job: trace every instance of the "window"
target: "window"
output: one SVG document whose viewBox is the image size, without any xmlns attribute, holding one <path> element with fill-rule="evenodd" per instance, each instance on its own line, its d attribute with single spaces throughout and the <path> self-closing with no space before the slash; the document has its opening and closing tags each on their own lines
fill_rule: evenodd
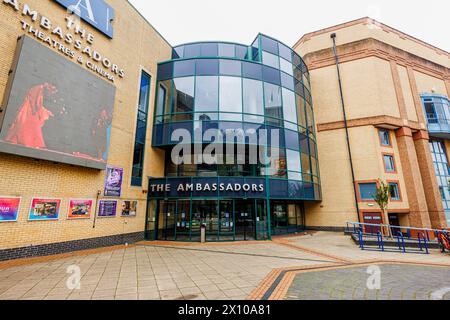
<svg viewBox="0 0 450 320">
<path fill-rule="evenodd" d="M 136 186 L 142 186 L 142 181 L 144 161 L 145 147 L 147 124 L 148 110 L 151 78 L 148 74 L 143 71 L 141 75 L 141 83 L 140 87 L 139 100 L 136 132 L 135 139 L 135 146 L 134 150 L 133 161 L 132 178 L 131 185 Z"/>
<path fill-rule="evenodd" d="M 262 82 L 256 80 L 244 79 L 243 82 L 243 93 L 244 109 L 244 113 L 255 115 L 264 115 L 263 89 Z M 253 122 L 259 122 L 257 123 L 263 122 L 260 117 L 252 116 L 252 119 L 248 118 L 248 121 Z"/>
<path fill-rule="evenodd" d="M 450 187 L 449 180 L 450 182 L 449 164 L 447 156 L 447 151 L 443 142 L 441 141 L 430 141 L 430 148 L 435 169 L 437 182 L 438 183 L 442 198 L 445 211 L 447 215 L 449 215 L 450 205 Z"/>
<path fill-rule="evenodd" d="M 399 187 L 398 183 L 394 182 L 396 183 L 389 183 L 390 189 L 390 196 L 391 200 L 396 201 L 402 200 L 400 198 L 400 194 Z"/>
<path fill-rule="evenodd" d="M 275 55 L 264 51 L 263 54 L 263 62 L 264 64 L 274 68 L 279 69 L 280 67 L 279 57 Z"/>
<path fill-rule="evenodd" d="M 220 74 L 222 75 L 241 76 L 241 65 L 240 61 L 230 60 L 220 60 Z"/>
<path fill-rule="evenodd" d="M 165 105 L 166 97 L 166 90 L 163 85 L 160 84 L 158 90 L 157 110 L 157 115 L 159 116 L 164 114 Z"/>
<path fill-rule="evenodd" d="M 197 77 L 196 84 L 196 111 L 218 111 L 218 77 L 206 76 Z"/>
<path fill-rule="evenodd" d="M 379 132 L 381 144 L 383 146 L 391 146 L 390 138 L 389 133 L 389 131 L 384 129 L 379 129 Z"/>
<path fill-rule="evenodd" d="M 377 185 L 374 181 L 374 183 L 360 183 L 358 184 L 359 188 L 360 200 L 367 201 L 373 201 L 376 194 L 377 189 Z"/>
<path fill-rule="evenodd" d="M 266 83 L 265 83 L 264 87 L 265 103 L 265 115 L 271 117 L 279 119 L 283 119 L 282 110 L 282 98 L 281 87 Z M 275 122 L 274 124 L 278 124 L 280 122 Z"/>
<path fill-rule="evenodd" d="M 291 63 L 286 60 L 282 59 L 280 59 L 280 69 L 286 73 L 293 77 L 293 67 Z"/>
<path fill-rule="evenodd" d="M 177 78 L 172 81 L 174 81 L 175 105 L 175 109 L 171 112 L 180 113 L 192 112 L 194 108 L 194 77 L 186 77 L 182 78 Z"/>
<path fill-rule="evenodd" d="M 389 173 L 393 173 L 396 172 L 394 160 L 394 157 L 391 155 L 383 155 L 384 162 L 385 166 L 385 171 Z"/>
<path fill-rule="evenodd" d="M 219 108 L 220 112 L 231 112 L 242 113 L 242 91 L 241 78 L 233 77 L 220 77 L 220 91 Z"/>
<path fill-rule="evenodd" d="M 234 57 L 235 55 L 235 47 L 233 44 L 229 44 L 221 43 L 220 42 L 218 52 L 219 50 L 219 56 L 224 57 Z"/>
<path fill-rule="evenodd" d="M 292 130 L 297 131 L 297 116 L 296 105 L 295 96 L 294 92 L 291 91 L 283 88 L 282 90 L 283 104 L 283 108 L 285 123 L 285 127 Z M 285 122 L 288 121 L 290 122 Z"/>
</svg>

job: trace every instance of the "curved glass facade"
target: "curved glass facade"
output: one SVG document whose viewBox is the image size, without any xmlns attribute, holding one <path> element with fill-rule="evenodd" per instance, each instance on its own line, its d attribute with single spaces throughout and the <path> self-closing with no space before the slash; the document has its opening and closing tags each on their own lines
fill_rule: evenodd
<svg viewBox="0 0 450 320">
<path fill-rule="evenodd" d="M 321 194 L 316 142 L 309 73 L 304 61 L 289 47 L 267 36 L 259 34 L 251 46 L 231 43 L 206 42 L 181 45 L 174 48 L 172 60 L 158 64 L 158 92 L 154 118 L 153 146 L 167 150 L 166 157 L 165 178 L 151 179 L 149 192 L 151 199 L 218 199 L 263 199 L 259 205 L 271 212 L 270 202 L 276 199 L 289 201 L 320 200 Z M 179 130 L 189 133 L 189 139 L 183 139 L 181 143 L 200 147 L 201 153 L 211 143 L 224 143 L 228 147 L 231 143 L 237 152 L 231 156 L 233 161 L 206 164 L 196 163 L 194 155 L 188 155 L 193 159 L 187 163 L 175 164 L 169 155 L 171 150 L 180 143 Z M 247 160 L 256 145 L 267 161 L 263 163 L 252 163 Z M 228 132 L 244 132 L 244 138 L 230 141 L 224 138 Z M 194 190 L 182 191 L 173 187 L 180 184 L 194 186 Z M 211 185 L 214 190 L 196 190 L 195 185 Z M 252 193 L 246 186 L 261 186 L 261 191 Z M 211 128 L 223 134 L 212 138 L 208 133 Z M 231 191 L 225 190 L 229 184 L 241 187 Z M 171 186 L 170 190 L 157 188 L 162 185 Z M 270 226 L 263 229 L 270 236 Z M 252 211 L 257 212 L 257 200 Z M 246 133 L 251 133 L 256 138 L 248 137 Z M 264 221 L 270 225 L 270 217 Z"/>
</svg>

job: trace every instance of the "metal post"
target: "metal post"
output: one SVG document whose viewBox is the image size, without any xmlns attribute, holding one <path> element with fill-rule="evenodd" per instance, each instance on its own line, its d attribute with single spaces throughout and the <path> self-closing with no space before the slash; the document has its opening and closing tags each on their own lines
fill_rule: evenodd
<svg viewBox="0 0 450 320">
<path fill-rule="evenodd" d="M 203 222 L 201 225 L 201 243 L 206 243 L 206 226 Z"/>
<path fill-rule="evenodd" d="M 331 33 L 331 37 L 333 41 L 333 51 L 335 58 L 337 71 L 339 88 L 343 115 L 344 124 L 346 135 L 346 139 L 349 158 L 350 167 L 351 171 L 354 195 L 355 204 L 358 218 L 358 222 L 361 222 L 360 213 L 357 194 L 355 173 L 354 169 L 353 162 L 349 133 L 345 104 L 343 89 L 340 70 L 340 64 L 339 57 L 337 52 L 336 39 L 336 33 Z"/>
</svg>

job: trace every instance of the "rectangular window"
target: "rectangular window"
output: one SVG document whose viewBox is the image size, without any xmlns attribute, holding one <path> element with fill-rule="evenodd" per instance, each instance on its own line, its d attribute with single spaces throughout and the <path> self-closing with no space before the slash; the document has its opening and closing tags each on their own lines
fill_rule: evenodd
<svg viewBox="0 0 450 320">
<path fill-rule="evenodd" d="M 358 184 L 360 197 L 360 200 L 367 201 L 373 201 L 376 194 L 377 189 L 377 185 L 374 181 L 374 183 L 360 183 Z"/>
<path fill-rule="evenodd" d="M 145 148 L 146 132 L 147 128 L 148 108 L 149 103 L 150 89 L 151 77 L 146 73 L 142 70 L 139 98 L 138 112 L 136 133 L 135 138 L 135 144 L 133 158 L 133 164 L 131 186 L 142 186 L 142 181 L 144 161 Z"/>
<path fill-rule="evenodd" d="M 383 156 L 385 167 L 385 171 L 389 173 L 393 173 L 396 172 L 394 160 L 394 157 L 391 155 L 385 155 Z"/>
<path fill-rule="evenodd" d="M 390 196 L 391 200 L 396 201 L 402 200 L 400 198 L 400 193 L 398 183 L 389 183 L 390 189 Z"/>
<path fill-rule="evenodd" d="M 387 146 L 387 147 L 391 146 L 390 136 L 389 135 L 389 131 L 384 129 L 379 129 L 379 132 L 381 144 L 383 146 Z"/>
</svg>

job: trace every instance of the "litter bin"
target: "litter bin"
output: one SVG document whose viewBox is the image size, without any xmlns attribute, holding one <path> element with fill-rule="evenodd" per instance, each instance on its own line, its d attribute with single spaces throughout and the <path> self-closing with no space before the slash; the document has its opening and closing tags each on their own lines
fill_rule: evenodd
<svg viewBox="0 0 450 320">
<path fill-rule="evenodd" d="M 201 243 L 206 243 L 206 226 L 207 225 L 203 224 L 201 226 Z"/>
</svg>

